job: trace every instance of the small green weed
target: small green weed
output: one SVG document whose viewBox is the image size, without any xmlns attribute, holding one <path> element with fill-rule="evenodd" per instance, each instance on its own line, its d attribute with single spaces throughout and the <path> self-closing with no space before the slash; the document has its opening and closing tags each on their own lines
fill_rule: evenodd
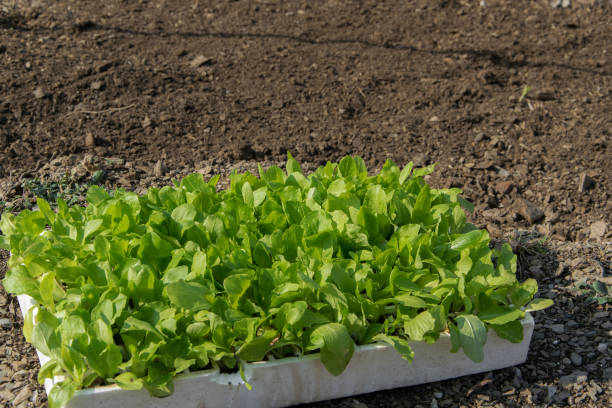
<svg viewBox="0 0 612 408">
<path fill-rule="evenodd" d="M 527 95 L 531 89 L 531 87 L 527 85 L 526 84 L 523 88 L 521 95 L 518 101 L 519 103 L 522 102 Z"/>
<path fill-rule="evenodd" d="M 54 207 L 59 197 L 70 206 L 77 204 L 84 204 L 86 200 L 86 195 L 88 188 L 92 185 L 99 185 L 103 183 L 105 176 L 104 171 L 99 170 L 94 173 L 90 179 L 80 182 L 65 176 L 56 181 L 45 180 L 38 178 L 25 178 L 22 182 L 22 194 L 0 202 L 0 213 L 7 211 L 20 211 L 24 209 L 30 209 L 36 204 L 36 197 L 42 198 L 49 202 Z"/>
<path fill-rule="evenodd" d="M 602 305 L 612 303 L 612 285 L 607 284 L 596 279 L 593 283 L 589 284 L 586 279 L 582 279 L 577 282 L 571 292 L 573 292 L 586 297 L 589 303 L 595 303 Z"/>
</svg>

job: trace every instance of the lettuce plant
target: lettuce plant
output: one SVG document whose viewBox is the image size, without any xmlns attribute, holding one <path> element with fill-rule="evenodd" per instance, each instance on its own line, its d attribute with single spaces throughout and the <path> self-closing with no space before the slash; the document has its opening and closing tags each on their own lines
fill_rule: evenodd
<svg viewBox="0 0 612 408">
<path fill-rule="evenodd" d="M 297 162 L 289 155 L 286 168 L 259 169 L 259 175 L 231 173 L 231 187 L 219 192 L 215 187 L 218 177 L 206 182 L 200 174 L 191 174 L 171 187 L 151 188 L 143 197 L 120 189 L 111 194 L 94 185 L 87 192 L 87 205 L 69 207 L 60 198 L 55 212 L 45 200 L 38 199 L 38 211 L 25 210 L 16 216 L 5 212 L 0 223 L 0 246 L 12 251 L 3 285 L 9 293 L 29 295 L 39 303 L 25 314 L 24 332 L 26 339 L 51 360 L 40 369 L 39 380 L 59 375 L 63 378 L 48 395 L 51 408 L 64 406 L 77 389 L 100 384 L 115 384 L 126 389 L 147 388 L 154 397 L 172 394 L 172 378 L 182 372 L 215 368 L 225 371 L 241 370 L 243 363 L 319 352 L 322 363 L 333 376 L 341 374 L 351 359 L 355 346 L 377 342 L 388 342 L 408 361 L 414 357 L 409 341 L 435 342 L 443 331 L 450 334 L 453 353 L 461 349 L 472 361 L 481 362 L 488 329 L 511 342 L 522 342 L 523 330 L 520 322 L 526 312 L 550 306 L 551 300 L 533 299 L 538 287 L 533 279 L 520 283 L 516 279 L 516 258 L 509 245 L 490 250 L 488 233 L 467 222 L 464 210 L 472 206 L 460 197 L 460 189 L 432 189 L 423 179 L 434 167 L 412 169 L 412 162 L 402 169 L 388 160 L 378 175 L 370 176 L 361 157 L 346 157 L 337 164 L 328 163 L 306 177 Z"/>
</svg>

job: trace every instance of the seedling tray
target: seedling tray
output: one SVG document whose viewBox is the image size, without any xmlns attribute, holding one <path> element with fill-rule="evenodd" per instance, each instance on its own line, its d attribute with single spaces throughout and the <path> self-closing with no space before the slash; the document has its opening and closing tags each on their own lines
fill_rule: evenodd
<svg viewBox="0 0 612 408">
<path fill-rule="evenodd" d="M 171 408 L 282 407 L 343 397 L 443 380 L 512 366 L 525 362 L 535 322 L 529 313 L 523 321 L 524 337 L 522 343 L 512 343 L 497 336 L 493 330 L 489 330 L 487 341 L 484 348 L 485 358 L 481 363 L 474 363 L 462 352 L 450 353 L 451 346 L 450 335 L 442 334 L 436 343 L 410 342 L 415 354 L 412 363 L 405 361 L 393 347 L 385 344 L 373 344 L 356 347 L 353 357 L 341 376 L 334 377 L 325 369 L 317 354 L 247 364 L 245 375 L 253 390 L 248 390 L 239 374 L 221 374 L 216 369 L 178 375 L 174 380 L 174 394 L 165 398 L 152 398 L 146 390 L 130 391 L 111 385 L 79 390 L 66 408 L 113 408 L 122 406 L 134 408 Z M 23 295 L 18 297 L 23 315 L 34 303 L 33 298 Z M 47 357 L 37 351 L 41 365 L 48 361 Z M 54 380 L 47 380 L 44 386 L 49 393 Z"/>
</svg>

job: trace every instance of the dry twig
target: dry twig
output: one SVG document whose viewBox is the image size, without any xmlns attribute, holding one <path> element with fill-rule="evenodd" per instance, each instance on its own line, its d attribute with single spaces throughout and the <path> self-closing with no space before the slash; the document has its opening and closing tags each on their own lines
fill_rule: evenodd
<svg viewBox="0 0 612 408">
<path fill-rule="evenodd" d="M 136 104 L 135 103 L 130 105 L 121 107 L 114 108 L 110 108 L 103 110 L 96 111 L 82 110 L 74 111 L 70 112 L 65 115 L 64 114 L 64 118 L 76 113 L 95 114 L 105 113 L 112 112 L 116 112 L 126 110 L 136 106 Z"/>
</svg>

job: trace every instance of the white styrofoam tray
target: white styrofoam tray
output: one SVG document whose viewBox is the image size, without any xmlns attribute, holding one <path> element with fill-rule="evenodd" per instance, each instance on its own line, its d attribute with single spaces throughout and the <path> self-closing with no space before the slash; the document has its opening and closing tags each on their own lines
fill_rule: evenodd
<svg viewBox="0 0 612 408">
<path fill-rule="evenodd" d="M 239 374 L 221 374 L 216 369 L 178 375 L 174 380 L 174 394 L 165 398 L 152 398 L 145 389 L 134 391 L 123 390 L 114 385 L 102 386 L 78 391 L 66 408 L 113 408 L 117 407 L 148 408 L 282 407 L 349 396 L 443 380 L 512 366 L 525 362 L 534 326 L 534 320 L 528 313 L 523 321 L 524 337 L 522 343 L 512 343 L 499 337 L 490 329 L 485 347 L 485 358 L 483 362 L 475 363 L 466 357 L 463 351 L 451 353 L 450 335 L 442 334 L 436 343 L 411 342 L 415 357 L 412 363 L 403 360 L 393 347 L 386 344 L 373 344 L 356 347 L 354 354 L 345 371 L 339 376 L 335 377 L 328 373 L 316 354 L 248 364 L 245 373 L 252 390 L 247 389 Z M 34 303 L 32 298 L 23 295 L 18 297 L 23 315 Z M 53 381 L 49 379 L 44 384 L 48 393 L 52 389 Z M 42 366 L 49 359 L 37 351 Z"/>
</svg>

